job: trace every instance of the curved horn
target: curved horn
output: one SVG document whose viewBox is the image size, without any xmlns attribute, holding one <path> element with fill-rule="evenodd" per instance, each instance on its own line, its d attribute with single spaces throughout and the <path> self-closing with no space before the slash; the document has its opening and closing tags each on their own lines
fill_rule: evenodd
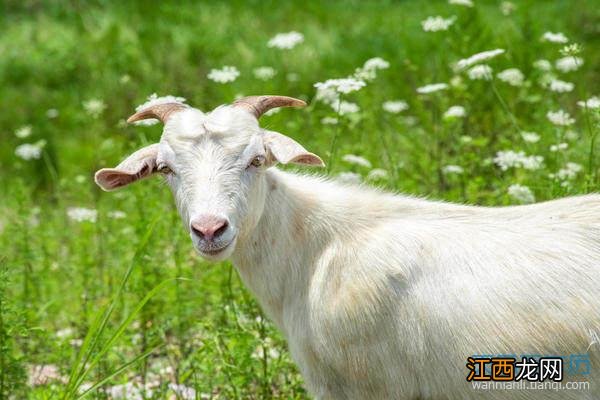
<svg viewBox="0 0 600 400">
<path fill-rule="evenodd" d="M 245 109 L 255 116 L 257 119 L 268 110 L 279 107 L 302 107 L 307 106 L 305 102 L 301 100 L 285 96 L 266 95 L 262 96 L 252 96 L 246 97 L 236 100 L 233 104 L 233 106 Z"/>
<path fill-rule="evenodd" d="M 169 118 L 175 113 L 184 109 L 188 108 L 188 106 L 182 103 L 173 102 L 169 103 L 159 104 L 147 107 L 137 112 L 128 118 L 126 122 L 131 123 L 138 121 L 151 118 L 159 119 L 161 122 L 166 123 Z"/>
</svg>

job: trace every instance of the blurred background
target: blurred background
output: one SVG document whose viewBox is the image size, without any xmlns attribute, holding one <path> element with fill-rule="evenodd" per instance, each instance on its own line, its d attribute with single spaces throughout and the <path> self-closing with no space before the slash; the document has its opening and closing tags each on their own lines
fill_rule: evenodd
<svg viewBox="0 0 600 400">
<path fill-rule="evenodd" d="M 149 98 L 171 95 L 181 97 L 197 108 L 209 110 L 243 95 L 280 94 L 306 99 L 311 105 L 303 110 L 285 110 L 262 117 L 262 125 L 293 137 L 328 162 L 327 174 L 340 179 L 433 198 L 484 205 L 520 204 L 598 190 L 598 160 L 595 143 L 600 127 L 600 0 L 528 1 L 459 0 L 441 1 L 253 1 L 195 2 L 4 0 L 0 5 L 0 271 L 0 398 L 201 399 L 308 399 L 281 335 L 264 317 L 228 262 L 210 266 L 196 257 L 176 213 L 169 191 L 158 176 L 114 193 L 102 193 L 92 181 L 95 170 L 114 165 L 132 151 L 160 138 L 161 126 L 128 126 L 124 120 Z M 327 80 L 348 77 L 361 84 L 349 89 Z"/>
</svg>

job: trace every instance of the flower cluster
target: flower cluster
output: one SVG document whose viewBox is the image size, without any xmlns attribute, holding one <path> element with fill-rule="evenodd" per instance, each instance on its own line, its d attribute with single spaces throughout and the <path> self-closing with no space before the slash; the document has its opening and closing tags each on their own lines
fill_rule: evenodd
<svg viewBox="0 0 600 400">
<path fill-rule="evenodd" d="M 90 209 L 82 207 L 71 207 L 67 209 L 67 216 L 72 220 L 79 222 L 90 222 L 95 223 L 97 220 L 97 216 L 98 214 L 96 209 Z"/>
<path fill-rule="evenodd" d="M 304 41 L 304 37 L 301 33 L 294 31 L 284 33 L 280 33 L 276 35 L 268 41 L 267 46 L 269 47 L 288 50 L 293 48 Z"/>
<path fill-rule="evenodd" d="M 431 16 L 421 22 L 422 27 L 424 31 L 428 32 L 432 32 L 443 31 L 448 30 L 451 25 L 455 22 L 456 18 L 454 17 L 448 18 L 444 18 L 440 16 Z"/>
<path fill-rule="evenodd" d="M 99 99 L 90 99 L 82 103 L 85 110 L 88 114 L 94 118 L 98 118 L 104 111 L 106 109 L 106 105 L 103 100 Z"/>
<path fill-rule="evenodd" d="M 536 170 L 541 168 L 544 160 L 543 156 L 535 155 L 527 155 L 522 151 L 505 150 L 507 151 L 498 151 L 493 160 L 496 165 L 502 170 L 505 171 L 511 168 L 523 168 L 529 170 Z"/>
<path fill-rule="evenodd" d="M 276 70 L 274 68 L 267 66 L 263 66 L 261 67 L 255 68 L 253 71 L 254 76 L 258 79 L 265 81 L 272 79 L 276 74 Z"/>
<path fill-rule="evenodd" d="M 510 68 L 504 70 L 497 74 L 497 78 L 501 81 L 505 82 L 513 86 L 523 86 L 524 77 L 523 73 L 517 68 Z"/>
<path fill-rule="evenodd" d="M 456 70 L 463 70 L 474 65 L 478 64 L 482 62 L 496 57 L 506 52 L 504 49 L 493 49 L 495 50 L 490 50 L 477 53 L 467 58 L 459 60 L 456 64 Z"/>
<path fill-rule="evenodd" d="M 220 69 L 213 69 L 208 73 L 207 78 L 215 82 L 220 83 L 226 83 L 235 81 L 239 77 L 240 73 L 236 67 L 232 66 L 224 66 Z"/>
<path fill-rule="evenodd" d="M 527 187 L 519 184 L 512 184 L 508 189 L 508 194 L 513 198 L 519 202 L 524 204 L 535 203 L 535 197 L 531 190 Z"/>
<path fill-rule="evenodd" d="M 561 109 L 555 111 L 549 111 L 546 115 L 549 121 L 553 124 L 559 126 L 568 126 L 572 125 L 575 121 L 570 115 L 569 113 Z"/>
<path fill-rule="evenodd" d="M 40 159 L 42 154 L 43 149 L 46 144 L 46 140 L 40 140 L 34 143 L 27 143 L 19 145 L 15 149 L 15 155 L 20 158 L 26 161 L 36 159 Z"/>
<path fill-rule="evenodd" d="M 395 114 L 399 113 L 408 109 L 409 107 L 408 103 L 402 100 L 397 100 L 393 101 L 387 101 L 382 104 L 382 106 L 383 110 L 390 113 Z"/>
</svg>

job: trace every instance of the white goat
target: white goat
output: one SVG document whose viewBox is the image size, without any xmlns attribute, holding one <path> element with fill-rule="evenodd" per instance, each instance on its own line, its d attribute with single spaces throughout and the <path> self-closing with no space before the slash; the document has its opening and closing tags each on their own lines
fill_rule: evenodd
<svg viewBox="0 0 600 400">
<path fill-rule="evenodd" d="M 231 258 L 243 280 L 288 339 L 290 350 L 304 377 L 308 390 L 318 399 L 600 399 L 600 352 L 593 340 L 600 331 L 600 195 L 579 196 L 534 205 L 497 208 L 466 206 L 407 197 L 278 170 L 274 164 L 322 165 L 322 160 L 288 137 L 259 127 L 258 117 L 268 109 L 281 106 L 302 106 L 302 101 L 280 96 L 249 97 L 206 113 L 180 103 L 152 104 L 130 117 L 129 122 L 155 117 L 166 123 L 159 143 L 140 149 L 115 168 L 98 170 L 95 181 L 105 190 L 112 190 L 157 172 L 163 173 L 173 192 L 184 223 L 199 254 L 212 261 Z M 467 380 L 467 357 L 477 354 L 533 354 L 566 356 L 587 353 L 591 359 L 590 390 L 475 390 Z"/>
</svg>

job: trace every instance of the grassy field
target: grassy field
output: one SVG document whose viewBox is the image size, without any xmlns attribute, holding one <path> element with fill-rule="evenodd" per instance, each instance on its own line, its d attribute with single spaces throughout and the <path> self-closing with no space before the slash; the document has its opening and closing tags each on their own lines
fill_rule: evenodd
<svg viewBox="0 0 600 400">
<path fill-rule="evenodd" d="M 285 110 L 262 118 L 262 125 L 290 135 L 328 162 L 328 175 L 428 197 L 483 205 L 509 205 L 599 190 L 600 157 L 593 143 L 600 130 L 598 101 L 581 102 L 600 94 L 600 1 L 474 1 L 474 7 L 441 1 L 213 2 L 7 1 L 0 5 L 0 130 L 3 144 L 0 148 L 0 398 L 29 399 L 73 398 L 128 399 L 308 399 L 282 338 L 243 287 L 229 262 L 211 266 L 195 256 L 166 187 L 158 177 L 110 194 L 101 192 L 92 181 L 95 170 L 116 164 L 132 150 L 159 139 L 161 126 L 127 126 L 124 121 L 150 94 L 181 96 L 198 108 L 208 110 L 244 94 L 284 94 L 309 100 L 310 106 L 303 110 Z M 341 95 L 342 105 L 318 97 L 314 83 L 349 76 L 375 56 L 379 67 L 360 90 Z M 277 33 L 301 32 L 303 40 L 289 50 L 267 45 Z M 234 65 L 240 74 L 233 82 L 220 83 L 207 78 L 211 71 Z M 504 49 L 486 60 L 459 69 L 455 64 L 481 51 Z"/>
</svg>

